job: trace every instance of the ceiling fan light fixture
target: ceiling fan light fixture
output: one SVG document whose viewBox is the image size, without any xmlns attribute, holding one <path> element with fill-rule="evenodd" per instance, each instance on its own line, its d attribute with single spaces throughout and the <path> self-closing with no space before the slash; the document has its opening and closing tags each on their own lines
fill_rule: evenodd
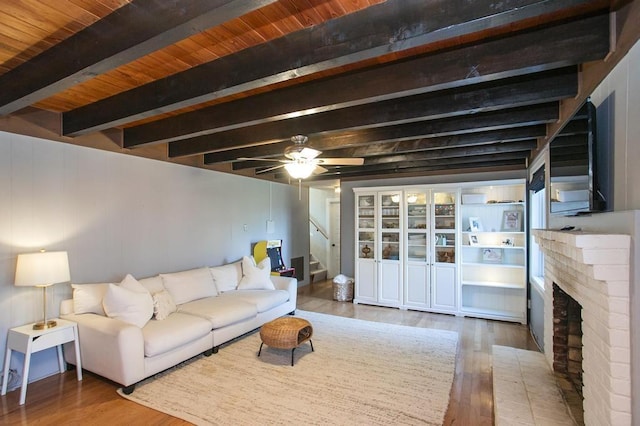
<svg viewBox="0 0 640 426">
<path fill-rule="evenodd" d="M 292 178 L 297 179 L 305 179 L 309 177 L 312 173 L 316 166 L 314 163 L 308 162 L 292 162 L 287 164 L 286 163 L 284 167 Z"/>
</svg>

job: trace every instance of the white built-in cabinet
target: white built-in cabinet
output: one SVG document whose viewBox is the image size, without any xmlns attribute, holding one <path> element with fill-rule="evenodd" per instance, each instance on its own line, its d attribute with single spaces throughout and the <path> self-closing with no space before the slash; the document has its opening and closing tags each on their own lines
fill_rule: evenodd
<svg viewBox="0 0 640 426">
<path fill-rule="evenodd" d="M 402 302 L 402 281 L 403 273 L 402 269 L 403 241 L 402 235 L 403 223 L 402 190 L 393 190 L 378 192 L 365 192 L 356 194 L 356 245 L 357 249 L 356 276 L 362 280 L 362 285 L 356 286 L 355 295 L 356 302 L 379 304 L 385 306 L 400 307 Z"/>
<path fill-rule="evenodd" d="M 522 322 L 526 322 L 526 257 L 524 180 L 439 186 L 412 186 L 400 188 L 355 188 L 355 292 L 354 303 L 360 303 Z"/>
</svg>

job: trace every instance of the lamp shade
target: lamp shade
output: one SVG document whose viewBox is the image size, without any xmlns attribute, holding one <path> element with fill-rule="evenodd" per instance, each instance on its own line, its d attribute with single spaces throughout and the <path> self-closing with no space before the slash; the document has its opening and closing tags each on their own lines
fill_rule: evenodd
<svg viewBox="0 0 640 426">
<path fill-rule="evenodd" d="M 285 164 L 285 168 L 291 177 L 295 179 L 304 179 L 309 177 L 312 173 L 316 166 L 314 163 L 297 161 Z"/>
<path fill-rule="evenodd" d="M 15 286 L 47 286 L 62 282 L 66 282 L 70 280 L 70 276 L 68 260 L 68 256 L 66 251 L 61 251 L 57 252 L 43 252 L 22 254 L 18 255 L 15 280 Z"/>
</svg>

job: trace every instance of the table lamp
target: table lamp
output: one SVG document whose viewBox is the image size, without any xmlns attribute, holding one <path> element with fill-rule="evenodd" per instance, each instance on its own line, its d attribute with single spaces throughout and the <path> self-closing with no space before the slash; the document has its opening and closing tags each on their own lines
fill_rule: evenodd
<svg viewBox="0 0 640 426">
<path fill-rule="evenodd" d="M 70 280 L 70 276 L 67 251 L 51 252 L 42 251 L 37 253 L 30 253 L 18 255 L 16 270 L 15 283 L 16 286 L 29 286 L 42 287 L 43 291 L 43 321 L 35 323 L 33 328 L 39 330 L 51 328 L 57 325 L 56 321 L 52 320 L 47 320 L 47 287 L 57 283 L 66 282 Z"/>
</svg>

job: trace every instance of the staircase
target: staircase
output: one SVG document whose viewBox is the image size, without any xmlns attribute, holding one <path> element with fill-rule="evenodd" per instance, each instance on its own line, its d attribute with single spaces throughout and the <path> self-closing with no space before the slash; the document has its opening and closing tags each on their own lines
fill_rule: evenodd
<svg viewBox="0 0 640 426">
<path fill-rule="evenodd" d="M 327 279 L 327 269 L 317 260 L 313 254 L 310 254 L 310 263 L 309 267 L 310 279 L 310 284 L 317 282 L 323 281 Z"/>
</svg>

